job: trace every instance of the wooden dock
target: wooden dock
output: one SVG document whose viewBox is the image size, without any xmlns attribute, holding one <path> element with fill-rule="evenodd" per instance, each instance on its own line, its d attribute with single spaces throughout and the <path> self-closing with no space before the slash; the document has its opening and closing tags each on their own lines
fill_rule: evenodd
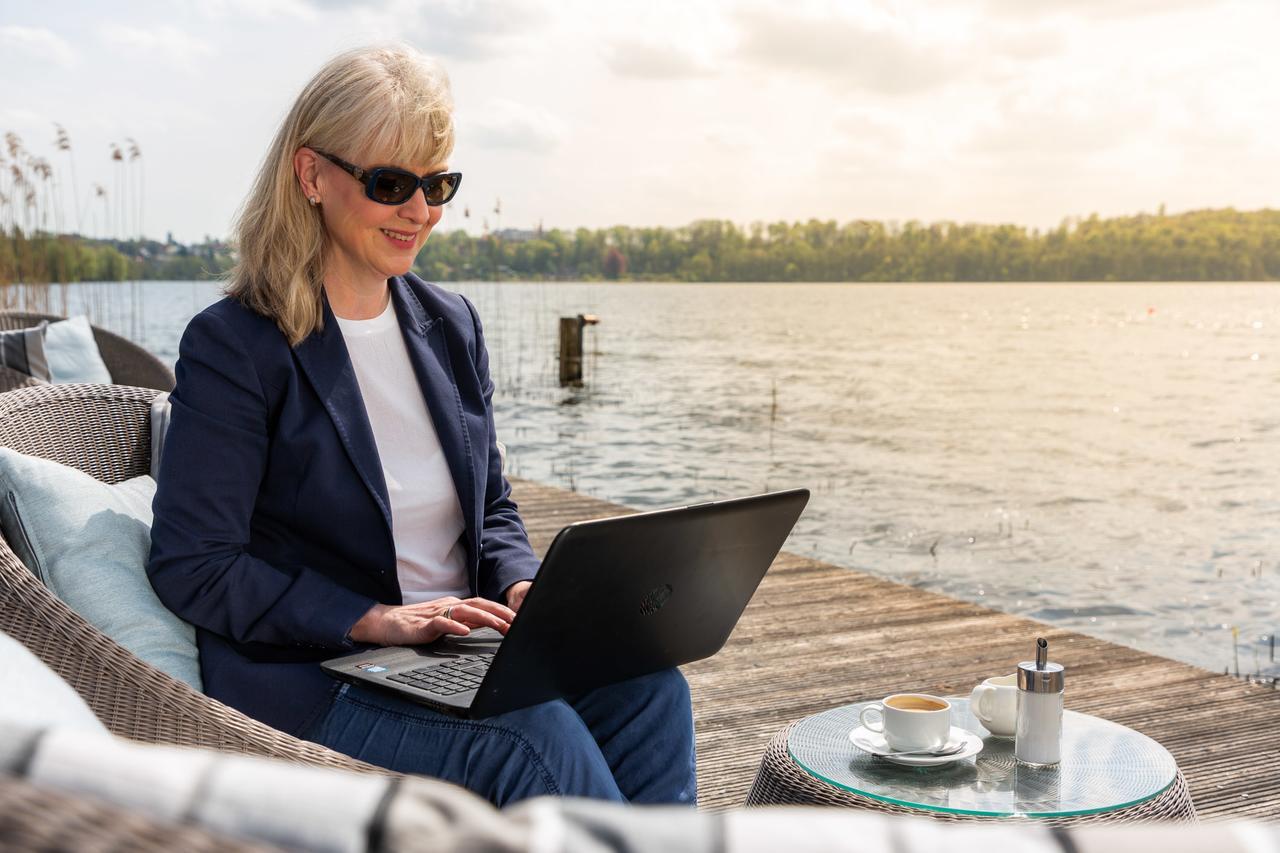
<svg viewBox="0 0 1280 853">
<path fill-rule="evenodd" d="M 878 698 L 903 689 L 964 696 L 984 677 L 1012 672 L 1017 661 L 1028 659 L 1036 636 L 1049 637 L 1054 658 L 1068 666 L 1066 707 L 1120 722 L 1157 740 L 1172 752 L 1187 779 L 1201 818 L 1280 819 L 1280 691 L 1246 683 L 1186 664 L 785 552 L 776 560 L 726 647 L 716 657 L 685 667 L 693 694 L 699 763 L 700 802 L 704 808 L 719 809 L 742 804 L 768 740 L 790 721 L 839 705 Z M 528 481 L 511 481 L 535 548 L 542 554 L 559 528 L 572 521 L 629 513 L 626 507 Z"/>
</svg>

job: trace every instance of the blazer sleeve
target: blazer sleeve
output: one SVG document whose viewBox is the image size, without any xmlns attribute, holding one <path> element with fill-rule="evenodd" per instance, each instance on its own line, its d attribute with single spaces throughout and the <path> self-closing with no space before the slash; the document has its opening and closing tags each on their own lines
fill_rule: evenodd
<svg viewBox="0 0 1280 853">
<path fill-rule="evenodd" d="M 486 598 L 501 601 L 507 588 L 520 581 L 532 579 L 536 574 L 540 563 L 531 546 L 516 503 L 511 499 L 511 486 L 503 474 L 501 457 L 498 450 L 492 402 L 494 388 L 489 369 L 489 360 L 481 323 L 473 304 L 463 296 L 475 327 L 475 367 L 482 391 L 489 439 L 478 574 L 479 593 Z"/>
<path fill-rule="evenodd" d="M 213 312 L 203 312 L 191 321 L 181 340 L 171 418 L 157 481 L 148 576 L 160 600 L 182 619 L 241 644 L 346 648 L 354 646 L 346 633 L 375 602 L 313 569 L 275 566 L 246 553 L 257 495 L 266 467 L 269 444 L 269 403 L 253 361 L 233 327 Z"/>
</svg>

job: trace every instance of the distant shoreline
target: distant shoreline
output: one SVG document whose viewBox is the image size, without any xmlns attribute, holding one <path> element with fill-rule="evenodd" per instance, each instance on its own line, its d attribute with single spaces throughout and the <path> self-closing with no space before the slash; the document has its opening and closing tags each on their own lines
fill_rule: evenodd
<svg viewBox="0 0 1280 853">
<path fill-rule="evenodd" d="M 482 279 L 460 279 L 430 282 L 442 286 L 484 284 L 521 286 L 586 284 L 665 287 L 679 287 L 691 285 L 705 285 L 731 287 L 746 286 L 767 286 L 876 287 L 889 286 L 915 288 L 938 287 L 1008 287 L 1012 288 L 1076 286 L 1081 287 L 1142 286 L 1156 285 L 1167 286 L 1280 286 L 1280 280 L 1251 281 L 1143 280 L 1109 281 L 957 281 L 945 282 L 915 281 L 809 281 L 782 282 L 770 281 L 713 281 L 701 282 L 630 279 L 611 281 L 596 279 L 530 279 L 510 278 L 499 281 Z M 219 277 L 183 278 L 118 279 L 69 282 L 11 282 L 0 287 L 46 288 L 70 285 L 124 285 L 144 282 L 160 284 L 219 283 Z"/>
<path fill-rule="evenodd" d="M 726 221 L 701 221 L 679 228 L 642 228 L 501 230 L 474 237 L 462 231 L 437 232 L 422 248 L 413 271 L 430 281 L 449 283 L 491 281 L 621 281 L 667 283 L 1006 283 L 1010 284 L 1280 282 L 1280 210 L 1241 212 L 1228 209 L 1067 221 L 1047 231 L 1007 225 L 852 222 L 757 223 L 744 228 Z M 101 240 L 68 235 L 25 235 L 14 229 L 0 233 L 0 283 L 108 280 L 212 280 L 224 276 L 236 263 L 235 247 L 220 239 L 189 246 L 174 242 Z"/>
</svg>

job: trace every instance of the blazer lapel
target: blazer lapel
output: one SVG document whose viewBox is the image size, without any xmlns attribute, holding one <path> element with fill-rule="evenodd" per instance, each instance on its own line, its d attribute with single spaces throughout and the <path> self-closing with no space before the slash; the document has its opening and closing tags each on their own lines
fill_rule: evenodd
<svg viewBox="0 0 1280 853">
<path fill-rule="evenodd" d="M 443 319 L 430 316 L 408 284 L 400 277 L 390 280 L 392 297 L 404 336 L 409 356 L 450 471 L 463 511 L 468 547 L 471 558 L 468 562 L 473 590 L 477 588 L 476 572 L 479 542 L 476 515 L 476 494 L 472 440 L 467 430 L 461 401 L 453 371 L 446 341 Z"/>
<path fill-rule="evenodd" d="M 324 304 L 324 329 L 311 335 L 294 349 L 298 360 L 322 402 L 359 476 L 381 510 L 389 535 L 392 529 L 389 498 L 375 441 L 353 367 L 340 329 L 326 298 Z"/>
</svg>

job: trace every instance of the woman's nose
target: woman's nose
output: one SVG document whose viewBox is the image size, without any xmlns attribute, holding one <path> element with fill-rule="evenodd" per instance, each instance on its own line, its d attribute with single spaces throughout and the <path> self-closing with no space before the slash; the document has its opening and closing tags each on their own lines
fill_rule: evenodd
<svg viewBox="0 0 1280 853">
<path fill-rule="evenodd" d="M 399 216 L 417 224 L 427 223 L 432 209 L 426 204 L 425 190 L 419 188 L 410 199 L 399 207 Z"/>
</svg>

